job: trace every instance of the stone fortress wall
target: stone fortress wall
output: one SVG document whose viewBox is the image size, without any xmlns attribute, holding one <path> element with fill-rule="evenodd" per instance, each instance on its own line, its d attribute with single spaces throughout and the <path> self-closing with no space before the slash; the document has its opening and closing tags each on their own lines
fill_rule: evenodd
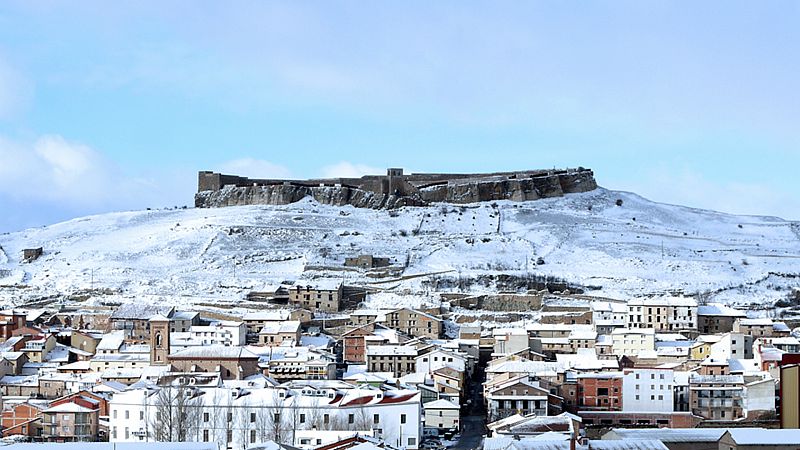
<svg viewBox="0 0 800 450">
<path fill-rule="evenodd" d="M 368 208 L 394 208 L 404 206 L 424 206 L 439 202 L 461 204 L 499 200 L 523 201 L 562 196 L 568 193 L 588 192 L 597 188 L 592 170 L 583 168 L 554 170 L 539 170 L 477 174 L 405 174 L 401 168 L 389 168 L 386 175 L 369 175 L 358 178 L 342 178 L 301 180 L 255 179 L 206 171 L 198 172 L 198 191 L 195 197 L 195 207 L 215 207 L 245 205 L 284 205 L 298 201 L 307 196 L 311 196 L 320 203 L 335 205 L 349 205 Z"/>
</svg>

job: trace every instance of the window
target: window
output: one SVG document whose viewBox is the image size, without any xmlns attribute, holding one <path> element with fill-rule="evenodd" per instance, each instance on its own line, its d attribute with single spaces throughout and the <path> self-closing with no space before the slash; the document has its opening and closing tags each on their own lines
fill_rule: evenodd
<svg viewBox="0 0 800 450">
<path fill-rule="evenodd" d="M 113 410 L 112 415 L 114 419 L 117 419 L 117 410 Z"/>
<path fill-rule="evenodd" d="M 299 421 L 301 424 L 305 423 L 305 414 L 300 414 L 300 418 Z"/>
<path fill-rule="evenodd" d="M 354 414 L 349 414 L 348 417 L 348 424 L 353 424 L 354 422 Z"/>
<path fill-rule="evenodd" d="M 659 395 L 658 398 L 658 400 L 663 400 L 663 395 Z"/>
<path fill-rule="evenodd" d="M 125 419 L 129 419 L 129 410 L 125 410 Z"/>
<path fill-rule="evenodd" d="M 145 411 L 141 410 L 139 412 L 139 418 L 140 420 L 144 420 L 144 412 Z"/>
<path fill-rule="evenodd" d="M 205 429 L 207 430 L 203 430 L 203 442 L 208 442 L 209 440 L 209 430 Z"/>
<path fill-rule="evenodd" d="M 227 416 L 227 420 L 228 422 L 232 422 L 233 417 L 233 413 L 232 412 L 228 412 Z"/>
<path fill-rule="evenodd" d="M 209 420 L 209 414 L 208 412 L 204 412 L 203 415 L 203 420 L 204 422 L 208 422 Z"/>
<path fill-rule="evenodd" d="M 374 414 L 373 417 L 373 423 L 375 424 L 379 424 L 380 420 L 380 418 L 378 414 Z"/>
<path fill-rule="evenodd" d="M 252 412 L 250 414 L 250 422 L 253 423 L 256 421 L 256 413 Z"/>
<path fill-rule="evenodd" d="M 400 417 L 400 422 L 401 424 L 405 424 L 406 422 L 406 414 L 401 414 Z"/>
<path fill-rule="evenodd" d="M 414 437 L 409 437 L 407 441 L 409 446 L 417 445 L 416 444 L 416 438 Z"/>
<path fill-rule="evenodd" d="M 226 437 L 227 442 L 231 442 L 232 440 L 232 430 L 227 430 Z"/>
<path fill-rule="evenodd" d="M 255 443 L 256 441 L 256 430 L 251 430 L 250 433 L 250 443 Z"/>
<path fill-rule="evenodd" d="M 130 438 L 130 436 L 129 427 L 125 427 L 125 438 L 126 440 Z"/>
</svg>

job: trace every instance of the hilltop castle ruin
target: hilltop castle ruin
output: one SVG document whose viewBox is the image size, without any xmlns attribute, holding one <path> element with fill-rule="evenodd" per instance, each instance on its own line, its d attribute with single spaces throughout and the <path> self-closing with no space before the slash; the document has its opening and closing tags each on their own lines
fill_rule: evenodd
<svg viewBox="0 0 800 450">
<path fill-rule="evenodd" d="M 307 196 L 311 196 L 320 203 L 335 205 L 350 205 L 367 208 L 394 208 L 404 206 L 424 206 L 439 202 L 462 204 L 475 202 L 500 200 L 523 201 L 562 196 L 567 193 L 587 192 L 597 188 L 592 170 L 583 168 L 556 170 L 540 170 L 478 174 L 405 174 L 401 168 L 389 168 L 386 175 L 369 175 L 358 178 L 342 178 L 301 180 L 255 179 L 206 171 L 198 172 L 198 191 L 195 197 L 195 207 L 216 207 L 242 205 L 283 205 L 296 202 Z"/>
</svg>

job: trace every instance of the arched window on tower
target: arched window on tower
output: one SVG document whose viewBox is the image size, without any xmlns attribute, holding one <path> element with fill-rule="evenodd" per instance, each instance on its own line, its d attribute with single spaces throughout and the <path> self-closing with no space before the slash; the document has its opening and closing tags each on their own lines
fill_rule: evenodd
<svg viewBox="0 0 800 450">
<path fill-rule="evenodd" d="M 162 336 L 160 332 L 156 334 L 156 347 L 161 347 L 162 345 Z"/>
</svg>

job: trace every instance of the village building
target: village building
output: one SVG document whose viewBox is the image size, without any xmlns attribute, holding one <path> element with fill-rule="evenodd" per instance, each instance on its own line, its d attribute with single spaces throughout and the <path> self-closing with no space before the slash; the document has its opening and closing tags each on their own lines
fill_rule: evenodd
<svg viewBox="0 0 800 450">
<path fill-rule="evenodd" d="M 66 442 L 93 441 L 97 439 L 98 431 L 98 409 L 94 409 L 71 402 L 66 402 L 42 411 L 42 437 L 45 441 L 56 442 Z"/>
<path fill-rule="evenodd" d="M 628 308 L 627 329 L 653 329 L 659 332 L 664 331 L 697 330 L 698 322 L 697 312 L 698 306 L 697 301 L 691 298 L 681 297 L 668 297 L 641 298 L 633 299 L 628 302 Z"/>
<path fill-rule="evenodd" d="M 243 347 L 239 347 L 216 345 L 211 345 L 204 347 L 188 348 L 168 355 L 167 360 L 177 371 L 188 372 L 217 372 L 225 380 L 234 380 L 246 378 L 259 372 L 258 363 L 260 358 Z"/>
<path fill-rule="evenodd" d="M 655 330 L 652 328 L 640 328 L 638 329 L 615 329 L 611 336 L 612 340 L 612 351 L 614 355 L 621 356 L 636 356 L 643 352 L 655 350 Z"/>
<path fill-rule="evenodd" d="M 310 281 L 298 280 L 289 290 L 289 304 L 298 308 L 306 309 L 312 312 L 321 312 L 334 313 L 339 311 L 341 306 L 343 286 L 341 281 L 337 280 L 320 280 Z"/>
<path fill-rule="evenodd" d="M 548 390 L 541 387 L 538 381 L 534 381 L 528 376 L 520 376 L 492 386 L 485 398 L 487 405 L 488 420 L 493 422 L 516 414 L 544 416 L 548 415 L 548 398 L 550 394 Z"/>
<path fill-rule="evenodd" d="M 110 318 L 111 325 L 113 330 L 118 330 L 123 332 L 124 340 L 134 343 L 147 343 L 150 339 L 150 320 L 153 316 L 160 315 L 168 318 L 173 315 L 175 308 L 170 306 L 161 306 L 148 304 L 134 303 L 127 303 L 118 307 L 112 314 Z"/>
<path fill-rule="evenodd" d="M 301 333 L 301 323 L 298 321 L 285 321 L 280 323 L 273 322 L 264 326 L 259 333 L 259 343 L 268 346 L 276 346 L 287 345 L 292 346 L 299 345 Z"/>
<path fill-rule="evenodd" d="M 415 372 L 415 360 L 418 355 L 418 350 L 414 346 L 408 345 L 369 345 L 367 348 L 367 365 L 370 372 L 389 372 L 398 377 Z"/>
<path fill-rule="evenodd" d="M 400 331 L 412 337 L 437 339 L 441 336 L 443 329 L 443 320 L 440 318 L 427 313 L 406 308 L 403 308 L 386 313 L 386 321 L 383 323 L 388 327 Z"/>
<path fill-rule="evenodd" d="M 746 312 L 720 304 L 698 305 L 698 331 L 703 334 L 714 334 L 727 333 L 733 331 L 734 324 L 737 319 L 746 318 Z"/>
<path fill-rule="evenodd" d="M 423 404 L 425 428 L 435 428 L 439 430 L 460 430 L 460 406 L 447 400 L 440 399 Z"/>
</svg>

